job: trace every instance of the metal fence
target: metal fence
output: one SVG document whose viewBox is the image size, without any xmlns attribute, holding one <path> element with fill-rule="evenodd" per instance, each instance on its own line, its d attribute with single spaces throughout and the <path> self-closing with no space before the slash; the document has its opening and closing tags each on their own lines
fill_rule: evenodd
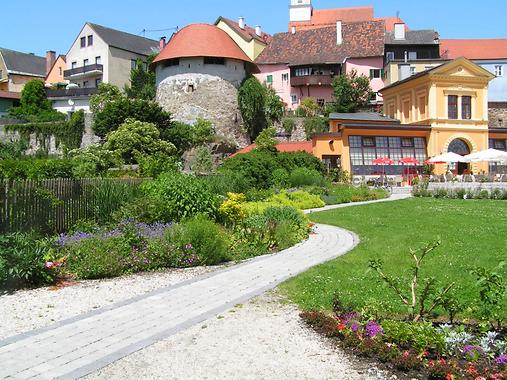
<svg viewBox="0 0 507 380">
<path fill-rule="evenodd" d="M 109 215 L 131 199 L 139 189 L 139 185 L 145 180 L 141 179 L 73 179 L 57 178 L 59 179 L 35 180 L 0 180 L 0 233 L 31 231 L 35 231 L 46 234 L 59 233 L 67 231 L 79 220 L 88 220 Z"/>
</svg>

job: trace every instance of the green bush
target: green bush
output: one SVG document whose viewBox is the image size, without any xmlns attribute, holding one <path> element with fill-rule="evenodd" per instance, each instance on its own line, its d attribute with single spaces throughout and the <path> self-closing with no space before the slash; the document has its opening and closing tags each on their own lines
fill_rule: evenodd
<svg viewBox="0 0 507 380">
<path fill-rule="evenodd" d="M 36 179 L 59 178 L 74 178 L 73 167 L 73 161 L 66 159 L 25 159 L 23 160 L 0 160 L 0 179 Z"/>
<path fill-rule="evenodd" d="M 175 226 L 168 231 L 164 238 L 167 242 L 169 246 L 173 247 L 173 263 L 181 267 L 201 265 L 216 265 L 226 261 L 230 260 L 229 245 L 229 239 L 225 231 L 217 224 L 203 216 L 196 216 L 198 217 L 186 220 Z"/>
<path fill-rule="evenodd" d="M 284 169 L 290 172 L 299 167 L 303 167 L 321 172 L 324 168 L 322 162 L 317 158 L 305 152 L 274 152 L 257 149 L 245 154 L 240 154 L 226 160 L 219 171 L 232 171 L 239 174 L 248 181 L 247 185 L 247 189 L 254 187 L 257 188 L 269 188 L 272 183 L 272 173 L 277 169 Z M 239 190 L 239 192 L 244 192 L 245 188 Z"/>
<path fill-rule="evenodd" d="M 273 171 L 271 178 L 271 183 L 274 187 L 281 188 L 285 188 L 289 186 L 289 174 L 287 170 L 283 168 L 278 168 Z"/>
<path fill-rule="evenodd" d="M 381 323 L 384 330 L 384 339 L 390 343 L 396 344 L 403 349 L 408 349 L 412 348 L 416 350 L 420 353 L 427 351 L 437 352 L 442 354 L 445 347 L 444 336 L 430 323 L 420 322 L 416 323 L 386 320 Z"/>
<path fill-rule="evenodd" d="M 68 269 L 79 279 L 95 279 L 116 277 L 124 274 L 127 270 L 127 261 L 132 251 L 132 247 L 122 235 L 118 237 L 104 238 L 95 238 L 85 239 L 78 243 L 67 248 L 66 249 Z"/>
<path fill-rule="evenodd" d="M 325 203 L 319 196 L 302 191 L 288 192 L 284 190 L 279 193 L 271 196 L 265 200 L 261 201 L 248 202 L 243 204 L 242 207 L 247 215 L 260 214 L 269 208 L 279 206 L 288 206 L 300 210 L 323 207 Z"/>
<path fill-rule="evenodd" d="M 152 211 L 156 213 L 152 216 L 154 220 L 163 221 L 177 221 L 200 214 L 204 214 L 212 218 L 216 217 L 219 204 L 219 200 L 217 195 L 211 192 L 204 182 L 193 176 L 177 173 L 164 173 L 155 180 L 147 183 L 143 185 L 144 192 L 148 200 L 158 205 L 158 209 Z"/>
<path fill-rule="evenodd" d="M 56 277 L 55 273 L 45 267 L 46 260 L 45 259 L 49 252 L 49 246 L 47 242 L 43 240 L 39 240 L 34 236 L 30 234 L 20 233 L 13 233 L 15 234 L 0 235 L 0 288 L 18 288 L 28 286 L 34 286 L 53 283 Z"/>
<path fill-rule="evenodd" d="M 19 140 L 15 140 L 9 141 L 4 142 L 0 141 L 0 160 L 13 159 L 18 159 L 22 157 L 29 146 L 28 142 L 24 138 Z"/>
<path fill-rule="evenodd" d="M 317 116 L 313 117 L 309 117 L 305 119 L 303 124 L 305 131 L 307 140 L 312 138 L 313 134 L 327 132 L 329 131 L 329 119 L 322 117 Z"/>
<path fill-rule="evenodd" d="M 292 134 L 296 128 L 296 123 L 294 118 L 283 118 L 282 121 L 282 127 L 286 133 L 288 135 L 292 135 Z"/>
<path fill-rule="evenodd" d="M 201 182 L 208 188 L 209 188 L 212 193 L 225 196 L 228 193 L 240 193 L 244 191 L 249 188 L 250 184 L 249 180 L 246 179 L 243 174 L 232 170 L 220 170 L 219 174 L 218 172 L 211 175 L 206 176 L 198 177 Z"/>
<path fill-rule="evenodd" d="M 327 195 L 322 195 L 322 198 L 328 205 L 355 202 L 367 201 L 381 199 L 388 197 L 388 193 L 382 189 L 371 189 L 366 186 L 355 187 L 351 185 L 343 184 L 336 184 L 331 187 Z"/>
<path fill-rule="evenodd" d="M 321 186 L 325 185 L 325 181 L 322 175 L 317 171 L 313 169 L 309 169 L 304 167 L 300 168 L 297 168 L 292 171 L 289 176 L 289 184 L 294 187 L 309 186 Z"/>
</svg>

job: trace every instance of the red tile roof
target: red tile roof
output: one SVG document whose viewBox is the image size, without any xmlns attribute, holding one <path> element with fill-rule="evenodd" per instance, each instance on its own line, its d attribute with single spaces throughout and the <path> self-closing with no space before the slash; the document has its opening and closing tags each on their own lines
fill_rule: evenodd
<svg viewBox="0 0 507 380">
<path fill-rule="evenodd" d="M 311 154 L 313 153 L 313 146 L 311 141 L 298 141 L 294 142 L 286 142 L 280 143 L 276 145 L 276 149 L 280 152 L 297 152 L 302 151 Z M 238 151 L 230 157 L 233 157 L 239 154 L 244 154 L 250 152 L 256 148 L 256 144 L 252 144 Z"/>
<path fill-rule="evenodd" d="M 337 45 L 336 26 L 295 31 L 297 33 L 279 33 L 274 35 L 272 41 L 256 59 L 256 64 L 277 64 L 300 65 L 325 63 L 330 64 L 341 64 L 345 59 L 353 57 L 371 57 L 384 56 L 385 24 L 383 20 L 369 21 L 342 24 L 342 37 L 343 41 L 341 45 Z"/>
<path fill-rule="evenodd" d="M 170 41 L 155 59 L 153 63 L 176 58 L 195 57 L 220 57 L 240 60 L 248 62 L 252 62 L 249 58 L 226 32 L 216 26 L 207 24 L 191 24 L 174 34 Z"/>
<path fill-rule="evenodd" d="M 311 21 L 301 22 L 289 22 L 289 29 L 294 26 L 301 30 L 328 26 L 335 24 L 337 21 L 348 22 L 369 21 L 373 19 L 374 15 L 374 10 L 372 6 L 368 6 L 364 7 L 342 8 L 331 9 L 313 10 Z"/>
<path fill-rule="evenodd" d="M 404 22 L 401 18 L 397 17 L 379 17 L 381 18 L 376 18 L 373 20 L 383 20 L 385 23 L 386 31 L 389 32 L 393 32 L 394 30 L 394 26 L 395 24 L 404 23 Z M 405 29 L 408 31 L 409 29 L 407 25 L 405 25 Z"/>
<path fill-rule="evenodd" d="M 14 99 L 18 100 L 21 98 L 21 94 L 20 92 L 16 92 L 6 91 L 0 90 L 0 98 L 9 99 Z"/>
<path fill-rule="evenodd" d="M 246 41 L 249 42 L 254 39 L 267 44 L 271 41 L 271 35 L 262 31 L 261 36 L 257 36 L 255 29 L 247 25 L 246 24 L 244 29 L 240 29 L 238 22 L 232 20 L 224 17 L 220 17 L 215 23 L 216 26 L 221 20 L 225 23 Z"/>
<path fill-rule="evenodd" d="M 454 59 L 462 56 L 471 59 L 496 59 L 507 58 L 507 39 L 442 39 L 440 42 L 440 49 L 441 57 L 447 59 Z"/>
</svg>

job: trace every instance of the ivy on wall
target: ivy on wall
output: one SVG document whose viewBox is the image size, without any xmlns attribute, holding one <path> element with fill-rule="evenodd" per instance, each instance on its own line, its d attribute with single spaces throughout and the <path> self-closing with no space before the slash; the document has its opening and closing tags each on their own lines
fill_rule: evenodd
<svg viewBox="0 0 507 380">
<path fill-rule="evenodd" d="M 67 121 L 59 121 L 15 124 L 6 126 L 6 130 L 19 133 L 21 140 L 29 141 L 30 135 L 34 134 L 40 149 L 46 153 L 49 151 L 50 140 L 53 135 L 55 142 L 56 148 L 64 147 L 64 149 L 72 150 L 80 147 L 85 127 L 84 112 L 81 110 L 72 114 L 71 118 Z"/>
</svg>

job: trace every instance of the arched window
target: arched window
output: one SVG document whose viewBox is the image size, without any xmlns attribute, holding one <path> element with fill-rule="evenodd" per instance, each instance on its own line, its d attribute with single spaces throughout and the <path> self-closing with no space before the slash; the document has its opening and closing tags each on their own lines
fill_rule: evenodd
<svg viewBox="0 0 507 380">
<path fill-rule="evenodd" d="M 464 140 L 460 139 L 455 139 L 449 144 L 448 151 L 448 152 L 452 152 L 463 156 L 470 154 L 470 149 L 468 145 Z"/>
</svg>

